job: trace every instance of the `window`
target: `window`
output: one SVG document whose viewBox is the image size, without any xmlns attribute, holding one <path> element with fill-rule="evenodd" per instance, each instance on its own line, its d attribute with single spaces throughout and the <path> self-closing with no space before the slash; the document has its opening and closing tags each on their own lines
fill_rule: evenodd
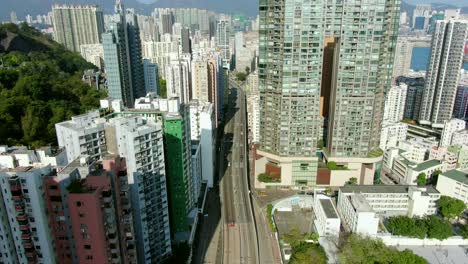
<svg viewBox="0 0 468 264">
<path fill-rule="evenodd" d="M 81 201 L 77 201 L 76 204 L 77 207 L 81 207 L 82 206 L 82 202 Z"/>
<path fill-rule="evenodd" d="M 92 260 L 93 258 L 93 256 L 91 255 L 87 255 L 86 258 L 88 260 Z"/>
<path fill-rule="evenodd" d="M 84 245 L 84 249 L 89 250 L 91 250 L 91 245 Z"/>
<path fill-rule="evenodd" d="M 85 213 L 81 212 L 80 211 L 79 216 L 80 218 L 84 218 L 85 217 Z"/>
</svg>

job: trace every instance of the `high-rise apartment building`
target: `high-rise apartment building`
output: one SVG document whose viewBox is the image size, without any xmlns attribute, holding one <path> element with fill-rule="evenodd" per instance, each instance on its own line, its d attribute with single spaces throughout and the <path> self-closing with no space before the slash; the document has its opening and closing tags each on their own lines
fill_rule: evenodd
<svg viewBox="0 0 468 264">
<path fill-rule="evenodd" d="M 217 24 L 216 33 L 216 42 L 217 46 L 221 53 L 221 55 L 223 62 L 223 67 L 229 69 L 229 66 L 231 58 L 230 40 L 231 38 L 231 23 L 230 19 L 226 18 L 220 18 L 220 19 Z"/>
<path fill-rule="evenodd" d="M 54 39 L 61 44 L 62 44 L 71 51 L 80 52 L 80 46 L 84 44 L 97 44 L 101 42 L 101 35 L 104 30 L 104 25 L 103 12 L 99 7 L 90 5 L 55 5 L 52 7 L 54 34 Z"/>
<path fill-rule="evenodd" d="M 457 93 L 455 99 L 453 115 L 454 118 L 465 119 L 463 120 L 468 120 L 468 86 L 462 86 L 464 85 L 457 87 Z"/>
<path fill-rule="evenodd" d="M 145 83 L 145 94 L 150 93 L 160 94 L 159 87 L 159 76 L 158 65 L 154 63 L 147 59 L 144 59 L 143 62 L 144 75 Z"/>
<path fill-rule="evenodd" d="M 106 134 L 108 151 L 125 157 L 133 212 L 133 219 L 137 251 L 139 263 L 158 263 L 171 254 L 169 220 L 166 184 L 166 172 L 164 161 L 163 130 L 160 122 L 146 121 L 138 117 L 118 117 L 110 119 L 106 125 Z"/>
<path fill-rule="evenodd" d="M 196 206 L 196 202 L 198 190 L 195 190 L 196 186 L 192 172 L 192 164 L 190 128 L 189 106 L 180 103 L 178 98 L 161 99 L 155 98 L 151 95 L 136 100 L 135 104 L 135 110 L 130 110 L 122 115 L 128 115 L 141 116 L 149 120 L 162 120 L 163 131 L 164 135 L 164 148 L 165 164 L 167 184 L 167 194 L 169 201 L 169 216 L 171 228 L 171 235 L 174 240 L 179 241 L 190 241 L 193 236 L 196 229 L 196 220 L 198 216 Z"/>
<path fill-rule="evenodd" d="M 162 36 L 160 42 L 151 41 L 143 42 L 143 56 L 145 59 L 149 59 L 152 63 L 156 63 L 159 68 L 159 73 L 162 79 L 166 79 L 166 66 L 170 64 L 171 58 L 178 57 L 179 47 L 177 41 L 173 41 L 170 35 L 167 34 Z"/>
<path fill-rule="evenodd" d="M 447 147 L 451 145 L 453 135 L 455 132 L 463 130 L 466 128 L 466 122 L 463 120 L 455 118 L 445 122 L 444 127 L 442 131 L 439 147 Z"/>
<path fill-rule="evenodd" d="M 72 153 L 88 153 L 87 148 L 91 148 L 94 160 L 102 159 L 108 153 L 125 157 L 130 197 L 133 215 L 133 221 L 138 259 L 139 263 L 149 263 L 160 262 L 171 254 L 170 233 L 166 184 L 166 172 L 164 162 L 164 154 L 162 124 L 151 120 L 146 121 L 137 116 L 116 117 L 112 115 L 101 119 L 96 111 L 80 117 L 80 125 L 76 125 L 77 119 L 57 124 L 57 127 L 65 127 L 69 130 L 64 132 L 57 129 L 58 138 L 64 138 L 72 148 L 77 148 Z M 59 140 L 60 145 L 64 144 L 68 147 L 67 143 L 63 143 Z M 78 142 L 76 147 L 74 142 Z M 60 136 L 63 134 L 68 136 Z"/>
<path fill-rule="evenodd" d="M 166 66 L 166 80 L 167 94 L 168 98 L 178 98 L 181 104 L 185 104 L 189 102 L 190 98 L 190 60 L 186 59 L 180 59 L 176 60 L 172 60 L 170 64 Z"/>
<path fill-rule="evenodd" d="M 395 50 L 395 55 L 393 73 L 393 77 L 396 77 L 403 76 L 407 75 L 410 69 L 411 63 L 412 53 L 414 45 L 412 44 L 413 40 L 411 39 L 406 38 L 402 36 L 399 36 L 398 39 Z"/>
<path fill-rule="evenodd" d="M 426 79 L 422 105 L 419 119 L 419 123 L 423 125 L 430 125 L 435 128 L 443 128 L 444 122 L 450 120 L 452 116 L 457 89 L 460 78 L 460 70 L 463 62 L 464 48 L 468 30 L 468 22 L 457 20 L 444 20 L 442 21 L 437 21 L 432 40 L 430 59 L 428 69 L 426 75 Z"/>
<path fill-rule="evenodd" d="M 192 69 L 191 73 L 192 81 L 192 93 L 191 91 L 192 98 L 190 99 L 195 99 L 199 100 L 203 102 L 209 102 L 211 97 L 210 82 L 208 67 L 208 62 L 203 59 L 199 59 L 201 60 L 196 60 L 192 61 Z"/>
<path fill-rule="evenodd" d="M 53 173 L 52 167 L 48 165 L 46 166 L 29 166 L 25 167 L 19 166 L 12 168 L 0 170 L 1 206 L 0 218 L 3 222 L 0 231 L 3 234 L 0 240 L 2 256 L 0 258 L 6 262 L 3 263 L 60 263 L 59 259 L 55 258 L 54 247 L 48 220 L 47 206 L 43 197 L 45 197 L 43 179 L 47 176 Z"/>
<path fill-rule="evenodd" d="M 269 160 L 264 169 L 273 168 L 280 171 L 285 178 L 280 184 L 301 184 L 314 185 L 314 176 L 317 165 L 314 157 L 319 143 L 325 142 L 327 157 L 340 157 L 340 164 L 347 157 L 359 158 L 368 157 L 369 153 L 379 147 L 380 133 L 384 102 L 385 91 L 390 88 L 395 46 L 397 33 L 400 0 L 385 0 L 369 2 L 348 1 L 330 2 L 324 1 L 260 0 L 260 33 L 259 80 L 261 118 L 260 147 L 259 154 Z M 255 171 L 264 173 L 262 168 Z"/>
<path fill-rule="evenodd" d="M 68 162 L 71 162 L 81 156 L 84 157 L 88 157 L 93 161 L 99 160 L 104 152 L 106 151 L 105 144 L 106 144 L 104 132 L 104 126 L 99 119 L 99 111 L 94 111 L 87 114 L 72 117 L 71 120 L 55 124 L 57 138 L 59 146 L 65 147 L 67 154 Z"/>
<path fill-rule="evenodd" d="M 192 100 L 189 105 L 191 141 L 200 142 L 201 154 L 201 177 L 202 181 L 206 182 L 208 187 L 213 187 L 214 181 L 215 155 L 216 144 L 215 123 L 215 116 L 213 104 L 196 100 Z"/>
<path fill-rule="evenodd" d="M 141 44 L 139 34 L 139 30 L 136 15 L 132 13 L 126 14 L 119 0 L 117 0 L 115 11 L 114 20 L 109 26 L 110 30 L 102 35 L 103 41 L 104 57 L 106 68 L 109 97 L 122 100 L 125 106 L 133 107 L 134 99 L 145 95 L 145 87 L 141 48 Z"/>
<path fill-rule="evenodd" d="M 181 39 L 182 53 L 192 53 L 192 47 L 190 33 L 190 29 L 186 28 L 182 28 L 181 31 Z"/>
<path fill-rule="evenodd" d="M 394 86 L 387 92 L 386 97 L 384 110 L 384 114 L 383 123 L 393 123 L 401 121 L 403 119 L 406 100 L 407 92 L 407 85 L 402 83 L 398 86 Z"/>
<path fill-rule="evenodd" d="M 124 164 L 126 162 L 119 157 L 109 157 L 101 163 L 102 164 L 85 176 L 80 179 L 76 179 L 70 182 L 67 188 L 68 193 L 66 203 L 68 204 L 69 216 L 69 223 L 72 227 L 72 231 L 73 237 L 68 238 L 73 241 L 76 252 L 78 263 L 94 262 L 103 263 L 113 262 L 116 263 L 136 263 L 135 241 L 133 241 L 133 233 L 131 227 L 132 218 L 130 214 L 124 212 L 124 204 L 122 204 L 122 200 L 121 183 L 121 178 L 125 178 L 126 174 Z M 130 226 L 125 229 L 125 225 Z"/>
</svg>

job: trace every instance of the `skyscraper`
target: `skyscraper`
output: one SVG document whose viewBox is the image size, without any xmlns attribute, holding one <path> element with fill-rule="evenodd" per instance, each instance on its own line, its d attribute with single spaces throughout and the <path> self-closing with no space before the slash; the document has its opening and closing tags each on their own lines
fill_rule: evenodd
<svg viewBox="0 0 468 264">
<path fill-rule="evenodd" d="M 388 92 L 386 96 L 383 121 L 385 123 L 395 123 L 401 121 L 403 118 L 406 100 L 407 94 L 407 90 L 408 86 L 402 83 L 398 86 L 393 86 Z"/>
<path fill-rule="evenodd" d="M 370 2 L 352 1 L 339 1 L 335 2 L 302 0 L 260 0 L 260 33 L 259 81 L 261 117 L 260 155 L 267 158 L 268 163 L 265 167 L 266 171 L 280 170 L 285 177 L 281 184 L 302 184 L 313 185 L 317 166 L 314 160 L 317 147 L 325 143 L 327 157 L 366 157 L 373 150 L 379 148 L 380 132 L 383 111 L 385 90 L 390 88 L 395 43 L 397 34 L 400 2 L 396 0 L 382 0 Z"/>
<path fill-rule="evenodd" d="M 101 42 L 101 35 L 104 30 L 104 25 L 103 12 L 99 7 L 91 5 L 54 5 L 52 8 L 53 17 L 54 37 L 56 41 L 62 44 L 68 49 L 76 52 L 80 52 L 80 45 L 87 44 L 96 44 Z"/>
<path fill-rule="evenodd" d="M 230 28 L 230 20 L 227 18 L 220 18 L 220 19 L 217 24 L 216 33 L 216 43 L 219 50 L 220 50 L 224 68 L 229 68 L 230 61 L 231 57 L 230 46 L 230 37 L 231 33 Z"/>
<path fill-rule="evenodd" d="M 192 48 L 190 36 L 190 29 L 186 28 L 182 28 L 181 31 L 181 37 L 182 53 L 192 53 Z"/>
<path fill-rule="evenodd" d="M 454 108 L 453 117 L 461 119 L 468 120 L 468 86 L 460 85 L 457 90 L 457 91 Z"/>
<path fill-rule="evenodd" d="M 430 125 L 436 128 L 443 128 L 444 122 L 449 121 L 452 117 L 457 88 L 460 77 L 460 70 L 463 62 L 464 48 L 468 30 L 468 21 L 444 20 L 442 21 L 437 21 L 432 39 L 430 60 L 426 76 L 425 86 L 421 108 L 419 123 L 423 125 Z"/>
<path fill-rule="evenodd" d="M 158 65 L 154 63 L 151 63 L 151 61 L 147 59 L 143 59 L 144 68 L 145 88 L 145 90 L 146 94 L 151 92 L 159 95 L 160 94 L 159 87 L 159 82 Z"/>
<path fill-rule="evenodd" d="M 119 0 L 116 1 L 114 20 L 109 27 L 111 29 L 102 35 L 103 41 L 104 57 L 106 68 L 109 96 L 114 99 L 121 99 L 126 106 L 132 107 L 135 99 L 145 95 L 145 87 L 141 45 L 139 34 L 139 29 L 135 13 L 124 14 L 124 9 Z"/>
</svg>

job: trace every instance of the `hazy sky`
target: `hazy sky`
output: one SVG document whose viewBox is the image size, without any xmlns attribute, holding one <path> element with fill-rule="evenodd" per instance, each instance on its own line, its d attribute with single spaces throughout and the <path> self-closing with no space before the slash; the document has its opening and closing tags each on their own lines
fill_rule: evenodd
<svg viewBox="0 0 468 264">
<path fill-rule="evenodd" d="M 403 1 L 411 4 L 428 3 L 443 3 L 455 5 L 462 6 L 468 6 L 468 1 L 466 0 L 403 0 Z"/>
</svg>

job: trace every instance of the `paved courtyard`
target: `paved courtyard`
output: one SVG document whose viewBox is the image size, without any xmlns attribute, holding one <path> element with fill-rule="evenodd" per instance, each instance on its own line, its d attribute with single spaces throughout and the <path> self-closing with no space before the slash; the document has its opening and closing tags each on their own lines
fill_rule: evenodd
<svg viewBox="0 0 468 264">
<path fill-rule="evenodd" d="M 459 246 L 400 246 L 396 248 L 400 249 L 398 250 L 410 249 L 416 254 L 424 258 L 431 264 L 464 264 L 468 263 L 468 248 Z"/>
</svg>

